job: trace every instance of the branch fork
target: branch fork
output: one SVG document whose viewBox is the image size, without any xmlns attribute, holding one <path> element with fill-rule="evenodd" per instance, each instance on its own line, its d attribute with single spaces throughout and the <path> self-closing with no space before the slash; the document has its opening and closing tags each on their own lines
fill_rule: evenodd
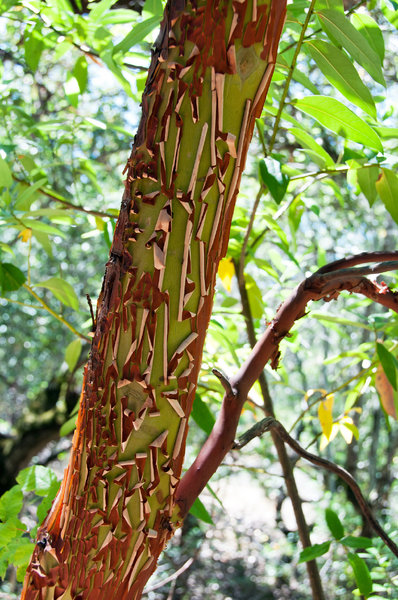
<svg viewBox="0 0 398 600">
<path fill-rule="evenodd" d="M 391 252 L 367 252 L 329 263 L 300 283 L 290 296 L 278 309 L 275 317 L 269 325 L 249 356 L 236 375 L 229 379 L 217 369 L 212 370 L 223 386 L 225 393 L 219 414 L 212 431 L 191 467 L 186 472 L 179 483 L 176 495 L 176 501 L 179 508 L 179 517 L 184 518 L 194 502 L 231 449 L 240 447 L 235 438 L 241 412 L 249 391 L 269 361 L 273 369 L 277 367 L 280 354 L 279 347 L 281 340 L 288 335 L 296 320 L 305 315 L 308 303 L 312 300 L 330 301 L 337 298 L 342 291 L 359 293 L 384 306 L 398 313 L 398 293 L 389 289 L 385 283 L 378 284 L 365 276 L 394 270 L 398 270 L 398 251 Z M 269 418 L 257 425 L 260 435 L 275 425 L 273 419 Z M 354 268 L 367 263 L 378 263 L 371 266 Z"/>
</svg>

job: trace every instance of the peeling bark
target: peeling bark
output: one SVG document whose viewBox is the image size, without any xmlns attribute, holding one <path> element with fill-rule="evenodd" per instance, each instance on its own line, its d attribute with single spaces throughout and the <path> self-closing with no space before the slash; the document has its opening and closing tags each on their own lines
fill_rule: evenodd
<svg viewBox="0 0 398 600">
<path fill-rule="evenodd" d="M 96 324 L 89 363 L 86 368 L 82 399 L 70 462 L 54 505 L 39 531 L 37 545 L 26 576 L 22 599 L 139 599 L 158 557 L 180 520 L 175 504 L 182 466 L 190 411 L 193 403 L 205 335 L 211 312 L 218 261 L 225 255 L 234 205 L 255 120 L 260 114 L 275 64 L 278 42 L 285 15 L 285 0 L 234 0 L 169 1 L 155 47 L 142 102 L 143 114 L 126 169 L 125 191 L 97 309 Z"/>
</svg>

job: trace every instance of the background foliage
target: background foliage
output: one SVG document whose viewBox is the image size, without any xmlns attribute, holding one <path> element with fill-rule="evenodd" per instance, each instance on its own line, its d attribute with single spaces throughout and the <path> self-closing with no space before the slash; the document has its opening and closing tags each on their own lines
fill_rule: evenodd
<svg viewBox="0 0 398 600">
<path fill-rule="evenodd" d="M 0 97 L 0 307 L 0 393 L 0 479 L 3 496 L 0 501 L 0 572 L 2 591 L 13 598 L 30 554 L 37 520 L 42 521 L 58 485 L 52 465 L 60 477 L 70 438 L 92 323 L 86 295 L 97 298 L 121 196 L 123 169 L 139 116 L 139 100 L 145 80 L 150 50 L 163 9 L 161 0 L 147 0 L 141 13 L 113 0 L 83 4 L 60 0 L 0 1 L 1 68 Z M 396 69 L 398 6 L 388 0 L 342 4 L 341 0 L 293 0 L 288 7 L 288 16 L 271 89 L 256 131 L 232 226 L 230 247 L 220 266 L 218 288 L 194 410 L 187 455 L 187 465 L 210 430 L 221 401 L 222 388 L 210 370 L 215 367 L 233 373 L 250 352 L 246 328 L 251 324 L 258 335 L 292 288 L 308 274 L 329 261 L 361 251 L 394 249 L 398 216 Z M 164 556 L 149 598 L 197 599 L 211 594 L 216 599 L 308 598 L 304 561 L 318 555 L 326 595 L 331 598 L 395 598 L 398 593 L 398 564 L 362 521 L 350 493 L 331 475 L 298 461 L 295 470 L 315 545 L 300 555 L 297 535 L 272 442 L 267 436 L 228 459 Z M 397 540 L 396 518 L 397 430 L 397 317 L 353 296 L 343 294 L 337 303 L 316 306 L 295 326 L 292 336 L 282 344 L 282 360 L 278 371 L 265 370 L 276 417 L 305 445 L 346 467 L 357 479 L 390 536 Z M 242 417 L 242 431 L 264 415 L 261 388 L 255 387 Z M 156 588 L 181 566 L 187 567 L 180 576 Z M 394 286 L 397 277 L 390 273 L 385 280 Z"/>
</svg>

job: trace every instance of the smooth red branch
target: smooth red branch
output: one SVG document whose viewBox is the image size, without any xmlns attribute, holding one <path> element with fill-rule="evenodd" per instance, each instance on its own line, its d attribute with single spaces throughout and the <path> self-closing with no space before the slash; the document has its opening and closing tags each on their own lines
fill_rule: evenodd
<svg viewBox="0 0 398 600">
<path fill-rule="evenodd" d="M 398 293 L 389 289 L 385 283 L 378 284 L 366 278 L 366 274 L 398 269 L 398 252 L 377 252 L 361 254 L 337 261 L 325 266 L 298 285 L 291 295 L 278 309 L 275 317 L 266 330 L 246 361 L 235 376 L 229 380 L 217 371 L 215 372 L 222 382 L 226 391 L 218 417 L 212 431 L 192 465 L 181 479 L 176 495 L 182 518 L 187 514 L 193 503 L 217 469 L 233 445 L 242 408 L 247 398 L 247 394 L 270 360 L 272 368 L 277 368 L 280 353 L 279 346 L 283 338 L 287 336 L 296 321 L 306 314 L 306 307 L 311 300 L 321 300 L 330 301 L 336 299 L 342 291 L 362 294 L 374 301 L 398 313 Z M 350 268 L 366 262 L 386 263 L 383 268 L 379 264 L 375 267 Z"/>
</svg>

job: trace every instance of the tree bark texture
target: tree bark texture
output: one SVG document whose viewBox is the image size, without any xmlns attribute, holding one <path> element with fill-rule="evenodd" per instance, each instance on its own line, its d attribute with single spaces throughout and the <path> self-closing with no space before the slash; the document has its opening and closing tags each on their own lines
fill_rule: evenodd
<svg viewBox="0 0 398 600">
<path fill-rule="evenodd" d="M 59 493 L 38 534 L 38 541 L 25 580 L 22 599 L 139 599 L 159 555 L 181 520 L 175 500 L 183 462 L 188 419 L 194 399 L 204 340 L 211 312 L 218 262 L 226 253 L 232 215 L 247 151 L 257 116 L 259 118 L 275 64 L 277 47 L 285 16 L 285 0 L 170 0 L 155 45 L 142 102 L 143 114 L 127 165 L 125 191 L 97 309 L 96 325 L 89 362 L 86 368 L 80 409 L 70 461 Z"/>
</svg>

